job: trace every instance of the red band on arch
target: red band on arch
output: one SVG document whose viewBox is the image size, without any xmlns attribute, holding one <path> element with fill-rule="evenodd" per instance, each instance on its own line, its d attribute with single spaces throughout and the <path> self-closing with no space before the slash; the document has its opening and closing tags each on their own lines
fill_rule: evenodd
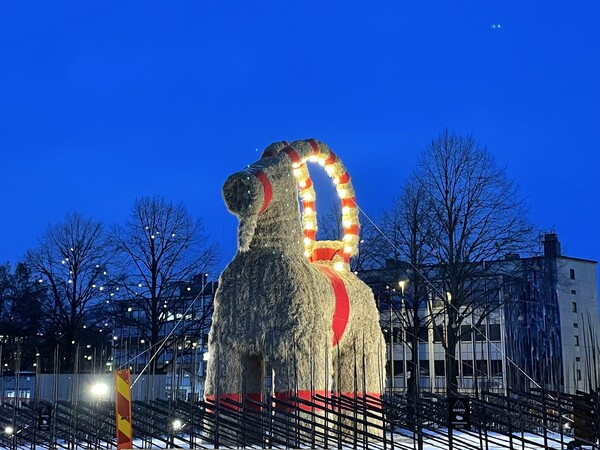
<svg viewBox="0 0 600 450">
<path fill-rule="evenodd" d="M 301 164 L 302 160 L 301 159 L 297 153 L 292 147 L 288 146 L 281 151 L 285 153 L 289 156 L 289 157 L 292 162 L 297 164 Z"/>
<path fill-rule="evenodd" d="M 347 173 L 349 172 L 345 172 L 338 178 L 338 182 L 339 184 L 343 184 L 348 183 L 349 179 L 350 181 L 350 175 Z"/>
</svg>

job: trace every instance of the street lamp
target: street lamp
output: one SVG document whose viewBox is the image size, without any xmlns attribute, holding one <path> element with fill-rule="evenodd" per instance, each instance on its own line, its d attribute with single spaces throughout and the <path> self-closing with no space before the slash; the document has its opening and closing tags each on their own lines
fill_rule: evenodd
<svg viewBox="0 0 600 450">
<path fill-rule="evenodd" d="M 401 297 L 401 310 L 400 310 L 402 326 L 402 339 L 403 361 L 403 366 L 404 386 L 405 392 L 407 388 L 407 363 L 406 340 L 406 327 L 409 319 L 405 315 L 405 300 L 404 298 L 405 288 L 408 282 L 409 281 L 404 280 L 400 280 L 398 283 L 400 289 Z"/>
<path fill-rule="evenodd" d="M 390 286 L 386 286 L 388 293 L 389 315 L 389 319 L 388 336 L 390 348 L 389 355 L 389 369 L 390 391 L 390 395 L 393 395 L 395 382 L 394 353 L 393 325 L 393 311 L 392 294 L 392 290 Z"/>
<path fill-rule="evenodd" d="M 399 287 L 400 287 L 402 298 L 404 297 L 404 293 L 405 287 L 408 281 L 402 280 L 398 282 Z"/>
</svg>

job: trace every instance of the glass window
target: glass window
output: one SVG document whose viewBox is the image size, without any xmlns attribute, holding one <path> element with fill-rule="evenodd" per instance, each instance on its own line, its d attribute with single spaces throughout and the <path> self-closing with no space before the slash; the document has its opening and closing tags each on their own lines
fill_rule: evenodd
<svg viewBox="0 0 600 450">
<path fill-rule="evenodd" d="M 475 340 L 478 341 L 485 341 L 486 339 L 486 332 L 484 324 L 479 327 L 480 328 L 475 330 Z"/>
<path fill-rule="evenodd" d="M 489 327 L 489 332 L 490 334 L 489 339 L 492 341 L 500 341 L 501 339 L 501 333 L 500 324 L 491 324 Z"/>
<path fill-rule="evenodd" d="M 471 326 L 469 325 L 461 325 L 460 331 L 461 335 L 461 339 L 460 340 L 464 342 L 471 342 L 472 338 Z"/>
<path fill-rule="evenodd" d="M 445 369 L 444 371 L 445 365 L 443 360 L 435 360 L 434 363 L 435 376 L 444 376 L 445 374 Z"/>
<path fill-rule="evenodd" d="M 473 366 L 471 361 L 463 361 L 462 366 L 462 370 L 463 376 L 473 376 Z"/>
<path fill-rule="evenodd" d="M 502 360 L 491 360 L 491 375 L 494 376 L 502 376 L 503 371 Z"/>
</svg>

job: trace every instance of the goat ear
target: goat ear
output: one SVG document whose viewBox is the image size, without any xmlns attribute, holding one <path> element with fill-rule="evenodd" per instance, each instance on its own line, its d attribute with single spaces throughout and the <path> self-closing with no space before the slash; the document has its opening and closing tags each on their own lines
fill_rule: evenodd
<svg viewBox="0 0 600 450">
<path fill-rule="evenodd" d="M 239 218 L 238 233 L 238 251 L 244 252 L 248 251 L 254 235 L 257 224 L 258 214 L 250 214 L 252 215 L 242 216 Z"/>
</svg>

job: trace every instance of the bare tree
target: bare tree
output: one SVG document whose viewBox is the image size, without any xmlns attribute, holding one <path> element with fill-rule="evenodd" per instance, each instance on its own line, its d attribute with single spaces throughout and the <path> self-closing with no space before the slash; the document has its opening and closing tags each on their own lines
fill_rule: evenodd
<svg viewBox="0 0 600 450">
<path fill-rule="evenodd" d="M 88 319 L 94 321 L 96 317 L 86 317 L 87 308 L 96 301 L 101 301 L 103 285 L 106 280 L 106 267 L 112 257 L 102 223 L 83 218 L 79 213 L 69 213 L 61 223 L 50 226 L 40 240 L 39 247 L 27 253 L 26 258 L 27 262 L 48 290 L 49 299 L 44 306 L 47 319 L 46 340 L 60 345 L 62 355 L 61 370 L 72 371 L 75 365 L 75 347 L 81 343 L 80 339 L 87 334 Z"/>
<path fill-rule="evenodd" d="M 517 187 L 507 176 L 504 170 L 496 165 L 494 158 L 471 137 L 462 137 L 446 131 L 433 141 L 420 156 L 414 178 L 427 195 L 427 219 L 433 231 L 430 245 L 437 265 L 435 278 L 438 282 L 437 301 L 442 303 L 446 329 L 440 337 L 446 353 L 445 367 L 448 393 L 457 392 L 456 346 L 461 336 L 461 323 L 468 317 L 473 317 L 475 327 L 479 327 L 489 315 L 500 306 L 497 295 L 500 278 L 506 275 L 494 271 L 507 268 L 511 265 L 494 265 L 489 262 L 500 260 L 507 255 L 529 250 L 532 241 L 532 226 L 527 222 L 524 204 L 519 197 Z"/>
<path fill-rule="evenodd" d="M 182 282 L 191 282 L 193 277 L 207 273 L 216 261 L 216 247 L 208 243 L 207 238 L 203 233 L 203 226 L 200 219 L 193 219 L 182 204 L 176 205 L 166 201 L 160 196 L 138 198 L 134 203 L 130 219 L 122 226 L 115 226 L 113 234 L 116 248 L 120 255 L 120 265 L 123 276 L 120 282 L 127 293 L 127 298 L 141 313 L 137 317 L 128 319 L 138 330 L 140 338 L 148 342 L 153 371 L 157 368 L 157 357 L 160 349 L 169 348 L 170 343 L 160 341 L 175 324 L 177 317 L 176 310 L 181 307 Z M 191 321 L 182 321 L 181 325 L 198 326 L 198 320 L 204 321 L 204 326 L 208 326 L 208 313 Z M 177 334 L 186 333 L 182 328 Z"/>
<path fill-rule="evenodd" d="M 401 305 L 391 302 L 390 306 L 393 310 L 403 330 L 406 344 L 410 353 L 410 358 L 407 365 L 410 375 L 407 381 L 407 391 L 409 401 L 419 388 L 419 340 L 420 330 L 428 326 L 433 317 L 424 313 L 427 308 L 429 287 L 428 280 L 433 263 L 433 250 L 432 245 L 433 228 L 428 219 L 429 211 L 427 207 L 428 199 L 423 186 L 415 179 L 411 179 L 404 185 L 400 196 L 390 210 L 385 212 L 382 219 L 382 226 L 386 240 L 386 256 L 388 271 L 393 270 L 392 278 L 386 284 L 394 284 L 401 294 Z"/>
</svg>

